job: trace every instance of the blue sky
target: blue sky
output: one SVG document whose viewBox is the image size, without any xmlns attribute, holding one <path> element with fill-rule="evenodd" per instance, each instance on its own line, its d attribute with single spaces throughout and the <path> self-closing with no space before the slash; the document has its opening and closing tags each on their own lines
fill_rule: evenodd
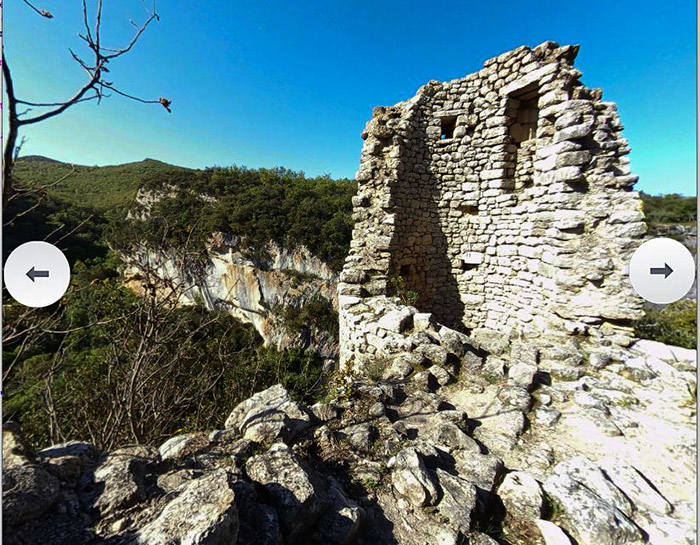
<svg viewBox="0 0 700 545">
<path fill-rule="evenodd" d="M 479 70 L 484 60 L 521 45 L 534 46 L 546 40 L 582 45 L 576 64 L 586 85 L 604 89 L 604 99 L 617 102 L 632 152 L 631 167 L 641 178 L 636 188 L 647 192 L 696 194 L 695 3 L 690 1 L 540 2 L 398 1 L 212 1 L 159 0 L 160 21 L 150 27 L 133 52 L 112 64 L 110 77 L 123 91 L 151 98 L 166 96 L 173 101 L 173 114 L 167 114 L 160 106 L 140 104 L 115 96 L 98 105 L 86 102 L 53 119 L 25 129 L 24 154 L 39 154 L 81 164 L 113 164 L 151 158 L 193 167 L 240 164 L 252 167 L 281 165 L 314 175 L 328 173 L 335 177 L 352 177 L 358 165 L 362 130 L 373 106 L 393 104 L 409 97 L 429 79 L 448 80 Z M 81 14 L 78 0 L 35 0 L 34 4 L 55 14 L 51 22 L 37 16 L 18 0 L 4 1 L 5 48 L 18 96 L 27 100 L 52 101 L 68 96 L 85 78 L 66 48 L 80 49 Z M 146 13 L 140 0 L 107 0 L 103 39 L 119 46 L 130 36 L 129 19 L 142 20 Z"/>
</svg>

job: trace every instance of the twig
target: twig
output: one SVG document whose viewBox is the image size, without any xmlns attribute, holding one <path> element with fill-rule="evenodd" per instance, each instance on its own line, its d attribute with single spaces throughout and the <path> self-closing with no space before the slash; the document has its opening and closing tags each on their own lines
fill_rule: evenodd
<svg viewBox="0 0 700 545">
<path fill-rule="evenodd" d="M 43 17 L 48 19 L 52 19 L 53 15 L 49 12 L 48 11 L 39 9 L 27 0 L 23 0 L 23 2 L 38 14 Z"/>
</svg>

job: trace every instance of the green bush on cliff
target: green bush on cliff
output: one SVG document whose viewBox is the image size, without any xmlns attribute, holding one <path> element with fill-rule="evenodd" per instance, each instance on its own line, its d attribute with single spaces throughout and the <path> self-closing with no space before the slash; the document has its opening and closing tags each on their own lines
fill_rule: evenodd
<svg viewBox="0 0 700 545">
<path fill-rule="evenodd" d="M 161 196 L 153 206 L 150 216 L 146 221 L 132 220 L 115 226 L 111 235 L 112 241 L 119 246 L 127 246 L 137 240 L 143 240 L 155 245 L 168 244 L 181 248 L 186 246 L 196 253 L 214 232 L 220 231 L 240 236 L 252 259 L 264 259 L 265 245 L 271 240 L 287 246 L 304 245 L 316 256 L 326 262 L 335 270 L 340 270 L 349 248 L 353 224 L 351 198 L 356 191 L 356 183 L 349 180 L 333 180 L 328 177 L 307 178 L 303 173 L 281 168 L 254 170 L 236 166 L 224 168 L 213 168 L 202 171 L 182 171 L 175 174 L 156 172 L 147 177 L 144 188 Z"/>
<path fill-rule="evenodd" d="M 333 307 L 331 302 L 318 294 L 304 305 L 300 307 L 288 306 L 275 308 L 275 313 L 282 317 L 285 327 L 292 332 L 299 333 L 303 327 L 313 327 L 328 332 L 332 337 L 337 339 L 339 334 L 339 325 L 338 314 Z"/>
<path fill-rule="evenodd" d="M 638 337 L 677 346 L 694 349 L 697 341 L 697 303 L 692 300 L 684 299 L 667 305 L 661 310 L 648 309 L 644 318 L 637 322 L 635 329 L 635 333 Z"/>
</svg>

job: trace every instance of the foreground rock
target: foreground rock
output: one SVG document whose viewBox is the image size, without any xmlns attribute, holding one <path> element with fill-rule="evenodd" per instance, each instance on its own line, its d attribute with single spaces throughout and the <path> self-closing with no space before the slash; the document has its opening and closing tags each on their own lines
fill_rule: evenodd
<svg viewBox="0 0 700 545">
<path fill-rule="evenodd" d="M 281 384 L 262 391 L 235 407 L 222 431 L 176 436 L 159 447 L 129 446 L 104 454 L 88 443 L 73 442 L 31 453 L 16 426 L 9 425 L 2 437 L 8 453 L 4 468 L 4 542 L 23 545 L 93 543 L 120 545 L 192 544 L 213 545 L 381 544 L 414 545 L 437 544 L 532 545 L 613 545 L 692 543 L 690 520 L 684 502 L 675 502 L 643 474 L 638 461 L 560 453 L 541 442 L 533 442 L 540 430 L 551 438 L 551 426 L 532 422 L 528 428 L 489 424 L 491 406 L 526 421 L 532 403 L 518 403 L 510 373 L 501 383 L 490 383 L 485 370 L 449 384 L 428 388 L 411 377 L 397 382 L 348 379 L 334 401 L 308 408 L 293 401 Z M 599 396 L 615 385 L 615 379 L 601 374 L 595 393 L 584 395 L 571 382 L 553 383 L 533 389 L 531 394 L 540 406 L 555 408 L 574 400 L 585 410 L 601 406 Z M 656 381 L 679 371 L 656 365 Z M 527 383 L 532 371 L 528 369 L 519 384 Z"/>
<path fill-rule="evenodd" d="M 133 540 L 133 545 L 180 545 L 184 543 L 215 545 L 225 545 L 236 543 L 238 535 L 238 513 L 234 502 L 235 494 L 231 485 L 232 478 L 226 470 L 221 469 L 190 482 L 178 496 L 164 507 L 157 518 L 139 530 Z"/>
</svg>

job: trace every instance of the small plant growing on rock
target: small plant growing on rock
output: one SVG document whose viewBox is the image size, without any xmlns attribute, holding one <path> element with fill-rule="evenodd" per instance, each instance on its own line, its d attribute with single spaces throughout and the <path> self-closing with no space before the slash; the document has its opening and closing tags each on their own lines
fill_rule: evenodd
<svg viewBox="0 0 700 545">
<path fill-rule="evenodd" d="M 557 521 L 560 516 L 562 512 L 562 508 L 558 501 L 549 496 L 545 494 L 544 498 L 545 516 L 547 520 Z"/>
<path fill-rule="evenodd" d="M 404 278 L 401 276 L 390 278 L 390 284 L 395 293 L 399 298 L 402 304 L 409 306 L 414 306 L 420 295 L 415 291 L 411 290 L 406 286 Z"/>
<path fill-rule="evenodd" d="M 368 362 L 364 367 L 364 374 L 371 380 L 376 382 L 382 380 L 385 370 L 390 366 L 390 361 L 385 357 L 377 357 Z"/>
<path fill-rule="evenodd" d="M 368 491 L 372 491 L 378 487 L 380 483 L 376 480 L 368 477 L 364 479 L 363 480 L 361 484 Z"/>
</svg>

